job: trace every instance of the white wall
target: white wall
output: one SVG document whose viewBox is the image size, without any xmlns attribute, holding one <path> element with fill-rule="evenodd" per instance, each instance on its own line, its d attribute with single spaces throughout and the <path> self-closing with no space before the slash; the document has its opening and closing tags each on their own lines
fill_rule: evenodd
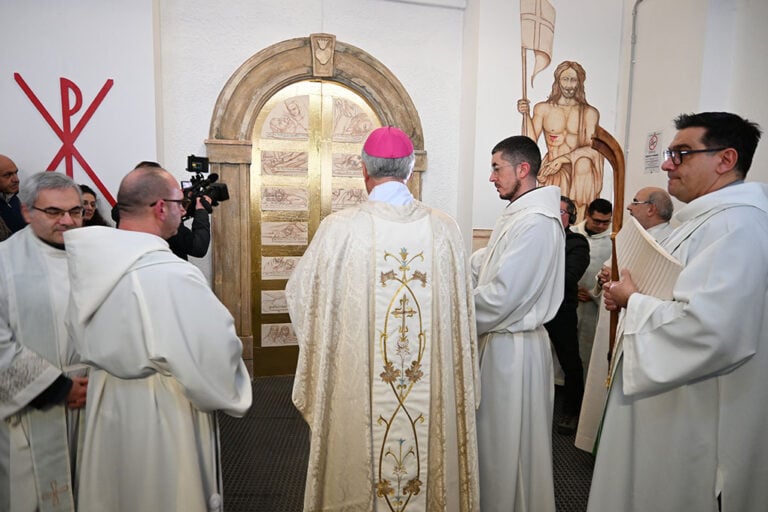
<svg viewBox="0 0 768 512">
<path fill-rule="evenodd" d="M 0 152 L 12 158 L 19 168 L 21 178 L 46 169 L 63 143 L 14 80 L 14 73 L 19 73 L 49 113 L 56 125 L 63 126 L 61 90 L 59 79 L 63 77 L 75 83 L 82 92 L 82 107 L 70 117 L 73 130 L 108 79 L 114 80 L 114 84 L 75 142 L 75 148 L 113 195 L 124 173 L 140 159 L 155 159 L 156 149 L 152 0 L 125 2 L 118 0 L 47 1 L 43 0 L 3 0 L 0 4 L 0 93 Z M 79 163 L 74 162 L 73 177 L 79 183 L 93 184 Z M 71 106 L 75 105 L 75 96 L 70 94 Z M 65 161 L 56 170 L 65 171 Z"/>
<path fill-rule="evenodd" d="M 765 57 L 768 53 L 768 41 L 763 23 L 768 17 L 768 3 L 761 0 L 680 0 L 673 2 L 662 0 L 643 0 L 637 7 L 635 72 L 630 103 L 626 109 L 629 59 L 625 61 L 626 74 L 622 85 L 623 93 L 619 110 L 629 114 L 630 126 L 627 138 L 627 169 L 625 198 L 630 199 L 636 190 L 645 186 L 667 187 L 665 172 L 644 173 L 643 156 L 646 137 L 649 132 L 662 130 L 661 145 L 665 148 L 675 135 L 673 120 L 678 114 L 705 111 L 731 111 L 758 123 L 768 130 L 768 103 L 758 100 L 763 94 L 768 73 Z M 768 181 L 768 151 L 765 141 L 759 145 L 748 180 Z M 625 28 L 630 26 L 633 0 L 627 0 L 625 8 Z M 623 39 L 625 47 L 630 47 L 630 31 L 626 30 Z"/>
</svg>

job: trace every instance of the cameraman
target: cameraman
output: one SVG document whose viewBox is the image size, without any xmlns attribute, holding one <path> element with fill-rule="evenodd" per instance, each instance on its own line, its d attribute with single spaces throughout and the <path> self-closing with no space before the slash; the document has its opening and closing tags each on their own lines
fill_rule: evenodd
<svg viewBox="0 0 768 512">
<path fill-rule="evenodd" d="M 209 214 L 202 203 L 200 197 L 197 197 L 194 212 L 192 218 L 191 231 L 182 221 L 176 234 L 167 240 L 171 251 L 179 257 L 185 260 L 190 256 L 201 258 L 206 255 L 210 242 L 210 225 Z M 210 205 L 211 199 L 207 196 L 202 196 Z"/>
</svg>

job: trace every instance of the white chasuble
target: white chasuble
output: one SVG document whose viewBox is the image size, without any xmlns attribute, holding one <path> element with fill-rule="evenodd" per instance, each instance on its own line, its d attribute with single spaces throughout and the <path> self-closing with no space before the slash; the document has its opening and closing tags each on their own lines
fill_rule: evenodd
<svg viewBox="0 0 768 512">
<path fill-rule="evenodd" d="M 374 217 L 375 245 L 375 306 L 374 323 L 375 341 L 372 353 L 371 418 L 373 450 L 373 473 L 376 485 L 376 511 L 423 511 L 427 509 L 428 436 L 430 427 L 430 379 L 432 288 L 432 232 L 429 217 L 424 216 L 404 229 L 402 224 Z"/>
<path fill-rule="evenodd" d="M 286 286 L 286 299 L 300 348 L 292 400 L 310 427 L 311 439 L 303 510 L 334 512 L 362 512 L 381 511 L 478 512 L 479 506 L 475 411 L 480 395 L 472 292 L 460 233 L 453 219 L 416 201 L 398 206 L 381 201 L 370 201 L 325 217 Z"/>
</svg>

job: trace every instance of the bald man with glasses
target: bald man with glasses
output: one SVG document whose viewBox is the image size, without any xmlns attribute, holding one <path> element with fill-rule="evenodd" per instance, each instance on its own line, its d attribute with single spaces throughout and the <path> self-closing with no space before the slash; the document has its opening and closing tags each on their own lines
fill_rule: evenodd
<svg viewBox="0 0 768 512">
<path fill-rule="evenodd" d="M 658 241 L 662 241 L 672 229 L 670 225 L 670 220 L 673 213 L 673 203 L 668 193 L 663 189 L 656 187 L 647 187 L 640 189 L 632 200 L 627 206 L 627 210 L 654 239 Z"/>
</svg>

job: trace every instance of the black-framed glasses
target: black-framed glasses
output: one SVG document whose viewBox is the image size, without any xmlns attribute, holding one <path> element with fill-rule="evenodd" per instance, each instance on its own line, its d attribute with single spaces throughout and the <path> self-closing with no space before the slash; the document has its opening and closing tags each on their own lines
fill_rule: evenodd
<svg viewBox="0 0 768 512">
<path fill-rule="evenodd" d="M 32 205 L 32 209 L 42 212 L 49 217 L 54 219 L 58 219 L 62 218 L 66 213 L 72 218 L 78 218 L 82 216 L 84 208 L 82 207 L 77 207 L 67 210 L 62 209 L 54 207 L 40 208 Z"/>
<path fill-rule="evenodd" d="M 666 149 L 663 153 L 665 161 L 671 159 L 674 165 L 681 165 L 683 161 L 683 156 L 691 154 L 703 153 L 707 153 L 721 151 L 729 148 L 726 147 L 720 147 L 718 148 L 692 149 L 690 150 Z"/>
<path fill-rule="evenodd" d="M 191 204 L 191 200 L 187 198 L 182 198 L 184 199 L 162 199 L 163 201 L 168 202 L 178 203 L 180 204 L 182 208 L 186 210 L 190 205 Z M 157 204 L 157 201 L 155 201 L 147 206 L 152 207 Z"/>
</svg>

